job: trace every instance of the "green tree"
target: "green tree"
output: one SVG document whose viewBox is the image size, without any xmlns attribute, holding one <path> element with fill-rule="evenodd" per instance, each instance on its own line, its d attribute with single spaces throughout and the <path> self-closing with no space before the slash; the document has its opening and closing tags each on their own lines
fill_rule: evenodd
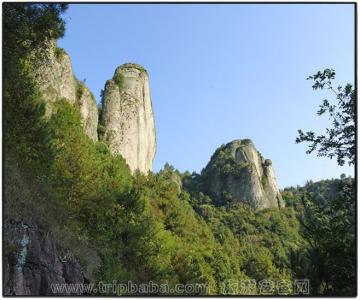
<svg viewBox="0 0 360 300">
<path fill-rule="evenodd" d="M 343 87 L 339 86 L 336 88 L 333 87 L 332 82 L 335 78 L 335 71 L 332 69 L 326 69 L 307 78 L 314 81 L 313 90 L 319 90 L 327 89 L 332 91 L 337 99 L 337 103 L 333 104 L 327 99 L 323 100 L 317 113 L 319 115 L 327 114 L 332 123 L 332 127 L 326 129 L 326 133 L 318 135 L 311 131 L 305 133 L 301 130 L 298 130 L 299 135 L 296 139 L 296 143 L 306 142 L 310 143 L 307 153 L 309 154 L 316 150 L 318 151 L 318 156 L 326 156 L 330 158 L 336 157 L 338 163 L 341 167 L 347 160 L 350 165 L 355 163 L 356 146 L 355 143 L 355 118 L 356 96 L 356 91 L 350 83 Z"/>
<path fill-rule="evenodd" d="M 318 182 L 308 182 L 304 187 L 288 188 L 282 193 L 287 197 L 289 205 L 295 208 L 298 219 L 301 225 L 300 231 L 303 241 L 300 248 L 291 253 L 291 263 L 295 278 L 307 278 L 311 281 L 311 295 L 326 295 L 349 296 L 354 295 L 356 286 L 355 277 L 356 273 L 355 262 L 356 258 L 355 219 L 355 181 L 351 177 L 341 176 L 340 179 L 323 180 Z"/>
<path fill-rule="evenodd" d="M 30 164 L 34 172 L 41 162 L 45 166 L 51 159 L 51 150 L 48 144 L 49 140 L 49 134 L 46 128 L 43 118 L 45 110 L 41 95 L 34 82 L 32 74 L 32 65 L 29 58 L 33 50 L 41 48 L 47 39 L 55 39 L 64 35 L 65 23 L 60 15 L 67 9 L 67 4 L 45 4 L 23 3 L 3 3 L 3 70 L 4 74 L 3 89 L 3 108 L 5 112 L 3 121 L 5 150 L 13 156 L 17 156 L 24 164 Z"/>
<path fill-rule="evenodd" d="M 355 183 L 353 179 L 349 178 L 344 178 L 338 183 L 337 187 L 336 196 L 327 199 L 325 203 L 316 200 L 308 193 L 304 193 L 302 197 L 302 202 L 304 207 L 304 211 L 299 218 L 302 225 L 303 235 L 310 245 L 305 251 L 308 261 L 306 273 L 311 282 L 313 295 L 327 295 L 350 296 L 355 295 L 356 283 L 356 250 L 355 227 Z"/>
</svg>

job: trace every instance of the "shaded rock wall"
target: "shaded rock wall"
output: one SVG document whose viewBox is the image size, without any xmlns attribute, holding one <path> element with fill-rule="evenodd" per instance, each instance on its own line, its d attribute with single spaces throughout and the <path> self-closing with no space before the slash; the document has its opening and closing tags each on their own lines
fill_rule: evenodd
<svg viewBox="0 0 360 300">
<path fill-rule="evenodd" d="M 56 246 L 51 234 L 43 232 L 34 225 L 30 225 L 25 223 L 16 223 L 7 225 L 4 231 L 5 237 L 4 236 L 5 249 L 12 249 L 12 251 L 6 250 L 9 253 L 5 253 L 3 263 L 4 272 L 3 285 L 3 294 L 9 296 L 24 296 L 29 295 L 33 296 L 42 295 L 79 295 L 83 292 L 75 292 L 67 291 L 59 292 L 55 290 L 55 284 L 81 284 L 86 282 L 79 263 L 67 257 L 66 253 L 60 251 Z"/>
</svg>

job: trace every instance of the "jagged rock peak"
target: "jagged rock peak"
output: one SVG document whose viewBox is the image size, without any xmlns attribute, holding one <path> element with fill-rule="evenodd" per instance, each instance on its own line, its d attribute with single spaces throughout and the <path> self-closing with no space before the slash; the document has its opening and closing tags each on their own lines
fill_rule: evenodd
<svg viewBox="0 0 360 300">
<path fill-rule="evenodd" d="M 218 148 L 212 156 L 210 161 L 201 174 L 205 189 L 217 200 L 218 204 L 223 204 L 229 202 L 244 202 L 249 204 L 255 208 L 266 208 L 283 207 L 284 205 L 281 195 L 278 188 L 271 160 L 263 158 L 250 139 L 245 139 L 241 140 L 235 140 Z"/>
<path fill-rule="evenodd" d="M 64 99 L 71 104 L 79 106 L 84 130 L 87 135 L 95 142 L 98 138 L 97 134 L 98 120 L 98 111 L 95 98 L 91 92 L 84 83 L 77 80 L 74 75 L 70 58 L 64 49 L 58 48 L 55 40 L 50 40 L 46 42 L 44 47 L 33 53 L 33 61 L 35 65 L 35 80 L 46 102 L 46 115 L 49 116 L 52 114 L 55 102 Z"/>
<path fill-rule="evenodd" d="M 102 113 L 101 124 L 103 132 L 102 139 L 108 143 L 110 150 L 113 154 L 120 154 L 126 161 L 131 171 L 138 170 L 143 173 L 146 173 L 152 169 L 152 165 L 156 150 L 156 137 L 154 117 L 150 94 L 148 73 L 143 67 L 137 64 L 127 63 L 116 68 L 113 78 L 106 82 L 103 94 L 102 105 Z"/>
</svg>

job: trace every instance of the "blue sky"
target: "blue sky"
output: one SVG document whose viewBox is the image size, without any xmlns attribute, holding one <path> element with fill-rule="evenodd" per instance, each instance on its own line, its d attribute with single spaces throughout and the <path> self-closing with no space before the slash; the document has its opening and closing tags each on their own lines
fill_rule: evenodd
<svg viewBox="0 0 360 300">
<path fill-rule="evenodd" d="M 336 84 L 354 83 L 354 6 L 347 4 L 233 4 L 229 5 L 161 4 L 152 5 L 136 4 L 131 5 L 117 4 L 72 4 L 64 17 L 67 23 L 66 36 L 57 43 L 70 54 L 76 76 L 81 80 L 86 78 L 86 83 L 99 101 L 100 93 L 107 79 L 111 78 L 116 67 L 126 62 L 136 62 L 148 69 L 157 133 L 157 152 L 154 163 L 154 171 L 159 171 L 167 161 L 181 171 L 201 171 L 217 147 L 234 139 L 251 138 L 263 156 L 272 160 L 280 187 L 305 183 L 305 181 L 336 177 L 343 173 L 353 175 L 353 167 L 338 167 L 335 160 L 305 154 L 306 144 L 294 144 L 298 129 L 323 131 L 328 122 L 327 117 L 317 117 L 316 112 L 322 99 L 333 96 L 327 91 L 313 91 L 307 76 L 327 67 L 335 68 L 337 75 Z"/>
</svg>

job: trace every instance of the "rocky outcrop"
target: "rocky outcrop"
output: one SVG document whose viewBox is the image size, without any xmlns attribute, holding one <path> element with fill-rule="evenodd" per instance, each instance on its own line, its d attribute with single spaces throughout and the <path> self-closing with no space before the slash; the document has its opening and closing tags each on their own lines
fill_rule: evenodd
<svg viewBox="0 0 360 300">
<path fill-rule="evenodd" d="M 217 149 L 206 167 L 201 174 L 201 178 L 203 189 L 215 199 L 218 204 L 222 204 L 232 202 L 242 202 L 250 204 L 252 207 L 261 209 L 266 208 L 283 207 L 284 203 L 277 185 L 272 163 L 269 159 L 264 160 L 260 153 L 256 149 L 252 141 L 248 139 L 242 140 L 235 140 Z"/>
<path fill-rule="evenodd" d="M 135 64 L 125 64 L 117 68 L 112 79 L 107 81 L 104 89 L 102 105 L 102 117 L 101 124 L 104 131 L 103 139 L 108 143 L 110 150 L 113 154 L 120 154 L 126 161 L 131 171 L 138 170 L 143 173 L 146 173 L 152 169 L 152 165 L 156 150 L 156 138 L 154 118 L 150 94 L 148 74 L 144 68 Z"/>
<path fill-rule="evenodd" d="M 34 70 L 36 82 L 46 101 L 47 114 L 51 114 L 53 107 L 53 103 L 60 99 L 66 99 L 69 103 L 74 104 L 76 100 L 76 81 L 74 77 L 70 58 L 64 50 L 56 46 L 56 41 L 52 40 L 47 42 L 45 46 L 34 53 L 34 62 L 35 66 Z"/>
<path fill-rule="evenodd" d="M 112 79 L 106 82 L 102 102 L 102 116 L 100 121 L 101 137 L 108 143 L 110 150 L 113 154 L 120 154 L 126 161 L 132 171 L 138 170 L 146 174 L 151 169 L 156 149 L 156 139 L 154 119 L 149 87 L 149 81 L 147 71 L 139 65 L 127 63 L 117 68 Z M 48 117 L 53 113 L 56 101 L 64 99 L 71 104 L 79 106 L 85 133 L 94 141 L 98 141 L 98 110 L 94 96 L 84 83 L 76 79 L 73 72 L 70 58 L 64 50 L 56 46 L 56 41 L 49 41 L 43 49 L 33 53 L 35 80 L 46 102 L 46 113 Z"/>
<path fill-rule="evenodd" d="M 84 129 L 86 134 L 95 142 L 98 138 L 97 134 L 98 116 L 98 111 L 95 98 L 87 87 L 76 79 L 73 72 L 70 58 L 64 50 L 56 46 L 56 41 L 48 41 L 45 47 L 33 54 L 35 80 L 46 102 L 46 115 L 50 116 L 53 111 L 55 102 L 61 99 L 64 99 L 73 105 L 78 105 L 80 109 Z"/>
<path fill-rule="evenodd" d="M 86 281 L 81 268 L 78 262 L 70 257 L 67 253 L 61 252 L 56 246 L 51 234 L 42 232 L 35 225 L 31 225 L 24 223 L 7 224 L 4 233 L 4 254 L 3 266 L 4 270 L 3 287 L 3 293 L 7 296 L 24 296 L 29 295 L 33 296 L 58 295 L 80 295 L 84 293 L 84 290 L 69 290 L 70 284 L 84 284 Z M 64 289 L 66 283 L 67 285 L 68 290 Z"/>
<path fill-rule="evenodd" d="M 79 107 L 82 118 L 83 127 L 86 134 L 94 141 L 98 141 L 98 126 L 99 112 L 97 107 L 95 98 L 89 89 L 82 83 L 77 82 L 77 103 Z"/>
</svg>

